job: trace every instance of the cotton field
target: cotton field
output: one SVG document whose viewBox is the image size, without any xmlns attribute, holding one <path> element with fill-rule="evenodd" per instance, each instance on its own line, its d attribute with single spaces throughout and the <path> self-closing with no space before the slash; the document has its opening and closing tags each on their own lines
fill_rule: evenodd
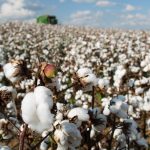
<svg viewBox="0 0 150 150">
<path fill-rule="evenodd" d="M 150 149 L 150 55 L 150 31 L 145 31 L 121 30 L 88 28 L 56 25 L 57 26 L 15 22 L 17 23 L 7 23 L 0 25 L 0 150 L 96 150 L 146 150 Z"/>
</svg>

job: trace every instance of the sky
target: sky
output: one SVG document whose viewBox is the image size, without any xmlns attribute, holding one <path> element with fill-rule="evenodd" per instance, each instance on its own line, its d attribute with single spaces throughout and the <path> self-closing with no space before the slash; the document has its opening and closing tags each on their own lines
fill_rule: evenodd
<svg viewBox="0 0 150 150">
<path fill-rule="evenodd" d="M 47 14 L 56 16 L 60 24 L 70 25 L 83 26 L 97 27 L 108 28 L 117 28 L 146 29 L 150 29 L 150 0 L 0 0 L 0 22 L 5 22 L 14 20 L 18 20 L 33 21 L 38 16 Z"/>
</svg>

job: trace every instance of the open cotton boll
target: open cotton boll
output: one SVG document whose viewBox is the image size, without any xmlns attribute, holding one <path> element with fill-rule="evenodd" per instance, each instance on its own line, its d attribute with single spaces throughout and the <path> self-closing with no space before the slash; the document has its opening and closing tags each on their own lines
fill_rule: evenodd
<svg viewBox="0 0 150 150">
<path fill-rule="evenodd" d="M 150 71 L 150 64 L 149 64 L 143 68 L 143 71 L 146 72 Z"/>
<path fill-rule="evenodd" d="M 135 89 L 135 94 L 138 95 L 143 93 L 144 91 L 144 89 L 140 87 L 139 87 Z"/>
<path fill-rule="evenodd" d="M 127 118 L 128 114 L 127 116 L 128 105 L 124 102 L 121 100 L 115 98 L 111 100 L 109 108 L 111 112 L 118 116 L 119 117 L 123 118 Z"/>
<path fill-rule="evenodd" d="M 104 78 L 103 79 L 99 79 L 98 82 L 98 87 L 101 89 L 105 89 L 103 88 L 108 87 L 110 82 L 108 82 L 110 81 Z"/>
<path fill-rule="evenodd" d="M 34 92 L 27 93 L 23 100 L 21 105 L 22 115 L 24 122 L 28 124 L 31 129 L 37 131 L 37 132 L 41 132 L 45 130 L 46 129 L 50 128 L 53 122 L 53 114 L 51 114 L 50 109 L 52 108 L 53 104 L 53 102 L 51 96 L 52 92 L 48 89 L 46 87 L 40 86 L 35 88 Z"/>
<path fill-rule="evenodd" d="M 88 113 L 88 110 L 80 107 L 76 107 L 78 108 L 74 108 L 69 111 L 68 115 L 67 115 L 69 119 L 71 119 L 75 117 L 76 115 L 78 118 L 78 120 L 83 121 L 88 121 L 90 117 Z"/>
<path fill-rule="evenodd" d="M 8 63 L 4 65 L 3 68 L 4 73 L 7 79 L 9 79 L 12 83 L 16 82 L 19 78 L 18 76 L 14 76 L 15 72 L 16 72 L 17 68 L 16 69 L 17 63 L 16 65 L 11 63 Z"/>
<path fill-rule="evenodd" d="M 83 77 L 89 74 L 92 74 L 92 70 L 88 68 L 80 68 L 77 72 L 77 74 L 79 78 L 82 77 Z"/>
<path fill-rule="evenodd" d="M 60 122 L 59 126 L 60 126 L 59 128 L 55 130 L 54 134 L 54 138 L 56 142 L 58 145 L 57 149 L 61 149 L 59 150 L 65 149 L 63 150 L 70 149 L 76 149 L 76 147 L 78 147 L 81 143 L 81 141 L 82 137 L 80 132 L 75 124 L 71 123 L 70 124 L 68 120 L 63 120 L 65 121 Z"/>
<path fill-rule="evenodd" d="M 136 73 L 138 73 L 140 69 L 139 67 L 132 66 L 131 68 L 131 72 Z"/>
<path fill-rule="evenodd" d="M 81 80 L 85 83 L 87 84 L 92 83 L 92 85 L 96 86 L 98 82 L 98 80 L 94 74 L 88 74 L 88 75 L 82 78 Z"/>
</svg>

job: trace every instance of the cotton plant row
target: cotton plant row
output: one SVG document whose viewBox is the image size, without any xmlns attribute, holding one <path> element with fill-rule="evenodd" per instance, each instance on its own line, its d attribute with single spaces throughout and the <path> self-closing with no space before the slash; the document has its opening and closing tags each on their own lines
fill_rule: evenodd
<svg viewBox="0 0 150 150">
<path fill-rule="evenodd" d="M 138 31 L 106 30 L 96 29 L 80 28 L 65 26 L 49 26 L 21 23 L 8 23 L 0 26 L 1 38 L 0 36 L 1 64 L 1 70 L 0 75 L 2 96 L 1 96 L 3 107 L 2 127 L 2 137 L 9 139 L 14 135 L 16 138 L 18 133 L 22 134 L 25 130 L 27 134 L 24 139 L 24 146 L 29 148 L 33 149 L 37 133 L 42 138 L 41 145 L 36 145 L 42 149 L 48 149 L 48 147 L 55 149 L 80 149 L 82 146 L 85 149 L 125 149 L 148 148 L 149 140 L 148 140 L 150 124 L 149 111 L 150 107 L 149 94 L 149 87 L 150 83 L 149 72 L 149 60 L 150 56 L 149 52 L 150 36 L 150 32 Z M 13 126 L 12 131 L 7 129 Z M 27 143 L 31 142 L 32 148 Z M 24 127 L 23 122 L 28 127 Z M 55 67 L 58 69 L 56 74 Z M 11 126 L 10 122 L 14 123 Z"/>
</svg>

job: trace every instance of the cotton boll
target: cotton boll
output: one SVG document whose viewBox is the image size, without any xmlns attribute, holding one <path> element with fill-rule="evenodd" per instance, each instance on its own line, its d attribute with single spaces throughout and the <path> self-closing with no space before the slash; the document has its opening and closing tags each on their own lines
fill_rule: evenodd
<svg viewBox="0 0 150 150">
<path fill-rule="evenodd" d="M 80 100 L 77 100 L 76 103 L 77 106 L 80 106 L 84 103 Z"/>
<path fill-rule="evenodd" d="M 75 108 L 74 108 L 69 111 L 68 115 L 67 115 L 69 119 L 74 118 L 76 115 L 78 118 L 78 120 L 83 121 L 88 121 L 89 119 L 88 109 L 87 111 L 86 109 L 79 107 Z"/>
<path fill-rule="evenodd" d="M 119 136 L 120 135 L 122 134 L 122 129 L 115 129 L 113 136 L 113 137 L 117 139 Z"/>
<path fill-rule="evenodd" d="M 75 99 L 79 99 L 83 94 L 83 91 L 81 90 L 79 90 L 76 92 Z"/>
<path fill-rule="evenodd" d="M 82 95 L 81 98 L 82 101 L 84 102 L 86 99 L 85 95 Z"/>
<path fill-rule="evenodd" d="M 86 104 L 83 104 L 82 108 L 87 109 L 90 107 Z"/>
<path fill-rule="evenodd" d="M 140 80 L 142 85 L 144 85 L 148 83 L 149 82 L 148 78 L 143 78 Z"/>
<path fill-rule="evenodd" d="M 78 130 L 76 125 L 72 123 L 70 123 L 66 120 L 65 120 L 61 122 L 62 131 L 67 135 L 71 136 L 73 139 L 80 139 L 81 141 L 82 138 L 80 133 L 79 130 Z"/>
<path fill-rule="evenodd" d="M 74 149 L 80 145 L 81 143 L 82 136 L 81 135 L 79 130 L 78 130 L 76 125 L 72 123 L 69 123 L 68 120 L 65 120 L 63 121 L 59 124 L 60 128 L 56 129 L 54 133 L 54 138 L 56 142 L 58 145 L 57 150 L 58 148 L 61 149 Z"/>
<path fill-rule="evenodd" d="M 146 72 L 150 71 L 150 64 L 149 64 L 147 65 L 143 68 L 143 71 Z"/>
<path fill-rule="evenodd" d="M 24 74 L 25 75 L 27 72 L 27 68 L 25 62 L 21 60 L 11 60 L 11 61 L 3 66 L 3 70 L 5 75 L 7 79 L 11 81 L 12 83 L 16 83 L 16 82 L 20 81 L 20 80 Z"/>
<path fill-rule="evenodd" d="M 141 62 L 140 66 L 143 67 L 144 67 L 148 64 L 147 63 L 146 61 L 141 61 Z"/>
<path fill-rule="evenodd" d="M 138 73 L 140 69 L 139 67 L 132 66 L 131 68 L 131 72 L 136 73 Z"/>
<path fill-rule="evenodd" d="M 57 129 L 58 130 L 55 130 L 54 134 L 54 138 L 56 142 L 56 143 L 60 143 L 60 145 L 66 145 L 67 148 L 68 143 L 67 139 L 68 140 L 66 135 L 65 137 L 65 135 L 62 131 Z"/>
<path fill-rule="evenodd" d="M 109 86 L 109 80 L 108 80 L 104 78 L 105 79 L 99 79 L 98 82 L 98 86 L 100 89 L 104 89 L 104 88 Z"/>
<path fill-rule="evenodd" d="M 82 77 L 83 77 L 89 74 L 92 74 L 92 70 L 88 68 L 80 68 L 77 72 L 77 74 L 79 78 Z"/>
<path fill-rule="evenodd" d="M 91 83 L 95 86 L 96 86 L 98 81 L 95 75 L 93 74 L 88 74 L 86 77 L 82 78 L 82 81 L 85 83 Z"/>
<path fill-rule="evenodd" d="M 70 93 L 66 93 L 65 96 L 65 100 L 69 100 L 71 98 L 71 94 Z"/>
<path fill-rule="evenodd" d="M 13 65 L 12 63 L 8 63 L 6 64 L 5 64 L 3 68 L 4 72 L 5 75 L 7 79 L 8 79 L 13 83 L 19 80 L 21 78 L 17 76 L 14 76 L 15 73 L 17 69 L 16 66 L 18 64 L 14 65 L 16 64 Z"/>
<path fill-rule="evenodd" d="M 52 92 L 48 89 L 45 87 L 40 86 L 35 88 L 34 92 L 27 93 L 22 102 L 21 108 L 22 112 L 22 116 L 25 123 L 27 123 L 32 130 L 37 130 L 35 131 L 41 132 L 46 129 L 50 128 L 50 127 L 53 122 L 53 114 L 51 114 L 50 109 L 52 108 L 53 104 L 52 97 L 51 99 Z"/>
</svg>

